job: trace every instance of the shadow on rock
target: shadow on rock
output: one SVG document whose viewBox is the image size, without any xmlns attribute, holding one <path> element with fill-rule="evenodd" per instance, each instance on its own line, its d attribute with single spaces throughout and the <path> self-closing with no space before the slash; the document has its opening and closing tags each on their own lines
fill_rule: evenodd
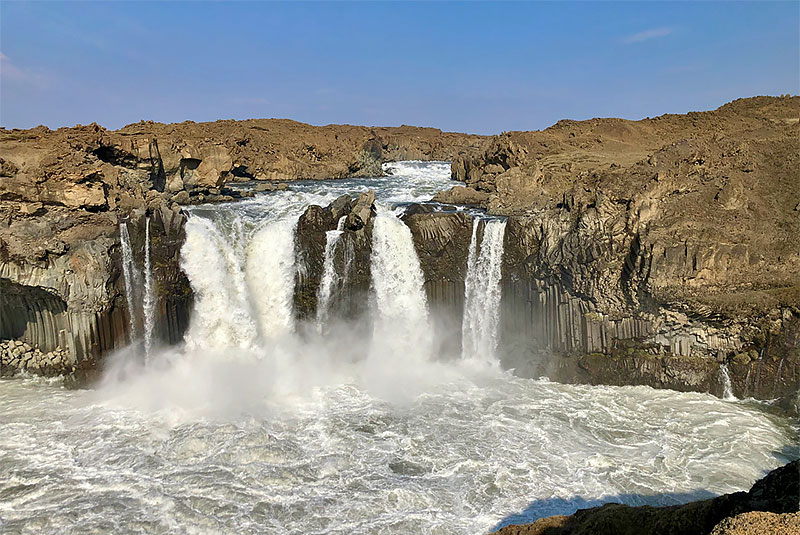
<svg viewBox="0 0 800 535">
<path fill-rule="evenodd" d="M 570 516 L 550 516 L 525 525 L 512 525 L 516 521 L 530 519 L 547 511 L 557 512 L 557 506 L 564 505 L 562 511 L 567 512 L 581 505 L 582 499 L 564 500 L 545 500 L 532 503 L 524 512 L 508 517 L 499 523 L 496 535 L 691 535 L 708 535 L 716 525 L 726 518 L 752 511 L 762 511 L 780 514 L 797 512 L 800 507 L 800 461 L 794 461 L 771 472 L 755 483 L 749 492 L 739 492 L 679 505 L 656 507 L 650 505 L 634 506 L 617 503 L 607 503 L 601 506 L 579 510 Z M 627 504 L 635 504 L 635 499 L 664 502 L 673 499 L 677 501 L 703 497 L 706 491 L 698 491 L 698 495 L 684 494 L 651 496 L 623 495 L 616 497 Z M 584 502 L 590 506 L 594 502 Z"/>
</svg>

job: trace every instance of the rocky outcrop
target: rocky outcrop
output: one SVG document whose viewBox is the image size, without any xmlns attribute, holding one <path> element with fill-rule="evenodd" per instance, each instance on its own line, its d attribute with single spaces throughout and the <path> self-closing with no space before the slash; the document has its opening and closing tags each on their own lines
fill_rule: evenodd
<svg viewBox="0 0 800 535">
<path fill-rule="evenodd" d="M 749 492 L 739 492 L 677 506 L 663 507 L 640 506 L 634 507 L 614 503 L 578 511 L 574 515 L 545 518 L 528 525 L 509 525 L 497 531 L 496 535 L 613 535 L 700 535 L 728 533 L 737 533 L 729 530 L 743 522 L 741 514 L 757 511 L 787 516 L 771 519 L 770 523 L 777 526 L 796 523 L 796 514 L 800 508 L 800 461 L 795 461 L 771 472 L 755 483 Z"/>
<path fill-rule="evenodd" d="M 449 190 L 440 192 L 433 197 L 432 201 L 447 204 L 474 206 L 484 208 L 488 205 L 490 197 L 489 193 L 483 191 L 479 191 L 471 187 L 459 186 L 455 186 Z"/>
<path fill-rule="evenodd" d="M 316 318 L 318 293 L 323 273 L 326 241 L 326 232 L 339 228 L 339 221 L 343 219 L 342 232 L 334 252 L 333 262 L 337 273 L 342 277 L 343 287 L 334 294 L 335 298 L 330 305 L 331 316 L 343 319 L 355 318 L 366 312 L 369 299 L 373 217 L 375 213 L 374 192 L 370 190 L 355 197 L 344 195 L 325 208 L 314 205 L 308 207 L 298 221 L 296 236 L 296 247 L 297 275 L 295 289 L 295 312 L 300 320 L 312 320 Z"/>
<path fill-rule="evenodd" d="M 800 97 L 760 97 L 732 102 L 715 111 L 634 121 L 615 119 L 563 121 L 542 132 L 513 132 L 487 140 L 482 148 L 453 161 L 453 176 L 489 198 L 484 204 L 492 214 L 508 215 L 503 272 L 503 330 L 505 345 L 528 356 L 508 362 L 509 366 L 535 374 L 545 371 L 563 379 L 616 384 L 646 384 L 721 392 L 720 367 L 726 363 L 736 396 L 779 397 L 797 392 L 800 373 L 800 219 L 795 208 L 800 200 Z M 552 352 L 560 357 L 546 361 L 541 357 Z"/>
</svg>

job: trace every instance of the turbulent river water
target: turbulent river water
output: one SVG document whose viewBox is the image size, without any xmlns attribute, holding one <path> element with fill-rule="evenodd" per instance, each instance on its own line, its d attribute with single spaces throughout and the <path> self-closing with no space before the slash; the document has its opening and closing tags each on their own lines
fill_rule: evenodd
<svg viewBox="0 0 800 535">
<path fill-rule="evenodd" d="M 588 387 L 517 378 L 492 363 L 496 341 L 497 269 L 502 222 L 487 223 L 479 249 L 474 235 L 469 257 L 473 271 L 472 300 L 492 310 L 468 306 L 463 325 L 472 329 L 463 357 L 441 361 L 433 353 L 420 270 L 407 229 L 396 216 L 396 205 L 426 199 L 449 185 L 447 163 L 399 163 L 388 179 L 292 183 L 291 191 L 266 194 L 235 204 L 192 208 L 181 260 L 196 293 L 196 305 L 184 347 L 152 349 L 146 368 L 133 348 L 111 356 L 103 382 L 94 390 L 66 390 L 55 380 L 19 379 L 0 381 L 0 533 L 341 534 L 481 534 L 497 527 L 611 501 L 635 504 L 673 504 L 747 488 L 763 473 L 797 456 L 795 428 L 759 403 L 639 387 Z M 368 337 L 363 329 L 308 329 L 300 336 L 291 311 L 295 263 L 293 241 L 295 220 L 309 203 L 325 205 L 341 194 L 375 189 L 379 206 L 373 238 L 373 323 Z M 329 273 L 328 293 L 336 290 L 337 273 Z"/>
</svg>

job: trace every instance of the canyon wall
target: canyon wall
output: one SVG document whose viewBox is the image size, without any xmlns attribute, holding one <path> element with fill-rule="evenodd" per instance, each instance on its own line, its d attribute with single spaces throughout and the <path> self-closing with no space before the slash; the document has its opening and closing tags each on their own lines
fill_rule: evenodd
<svg viewBox="0 0 800 535">
<path fill-rule="evenodd" d="M 541 132 L 514 132 L 486 138 L 415 128 L 317 127 L 281 120 L 224 121 L 167 125 L 143 122 L 112 132 L 95 125 L 50 131 L 44 128 L 0 132 L 0 339 L 28 343 L 0 352 L 6 371 L 13 371 L 11 352 L 43 355 L 27 359 L 54 373 L 62 360 L 67 371 L 130 342 L 132 327 L 142 333 L 143 310 L 127 306 L 121 256 L 120 223 L 127 226 L 137 270 L 143 270 L 145 223 L 150 219 L 152 264 L 157 285 L 156 332 L 161 344 L 180 341 L 192 307 L 191 289 L 178 264 L 183 238 L 183 204 L 234 200 L 248 194 L 226 184 L 242 180 L 287 180 L 376 175 L 383 161 L 411 158 L 452 160 L 453 178 L 464 183 L 434 197 L 440 205 L 412 205 L 404 212 L 425 276 L 425 289 L 443 354 L 458 353 L 472 217 L 463 211 L 441 209 L 449 203 L 473 206 L 507 219 L 502 269 L 501 360 L 522 375 L 604 384 L 640 384 L 723 394 L 726 370 L 736 396 L 779 397 L 797 392 L 800 358 L 800 99 L 759 97 L 732 102 L 715 111 L 634 121 L 615 119 L 563 121 Z M 327 207 L 310 207 L 297 224 L 295 312 L 301 320 L 315 320 L 328 231 L 343 228 L 332 261 L 343 278 L 329 305 L 331 317 L 354 318 L 368 310 L 373 200 L 367 195 L 341 198 Z"/>
<path fill-rule="evenodd" d="M 438 196 L 443 201 L 465 197 L 493 214 L 508 215 L 504 269 L 503 319 L 506 339 L 534 354 L 544 350 L 566 357 L 545 362 L 535 358 L 509 363 L 534 375 L 546 371 L 552 376 L 583 374 L 589 382 L 617 384 L 641 383 L 674 388 L 718 391 L 721 387 L 714 371 L 726 363 L 736 396 L 774 397 L 796 392 L 800 368 L 800 97 L 759 97 L 731 102 L 715 111 L 634 121 L 607 119 L 561 122 L 541 132 L 512 132 L 487 140 L 482 148 L 452 162 L 453 177 L 466 185 Z"/>
<path fill-rule="evenodd" d="M 145 251 L 149 249 L 154 285 L 154 343 L 179 343 L 188 324 L 193 299 L 188 281 L 179 264 L 179 254 L 184 238 L 182 205 L 232 201 L 252 194 L 225 184 L 245 180 L 287 180 L 375 176 L 382 175 L 381 163 L 390 159 L 451 159 L 464 150 L 479 145 L 480 137 L 415 127 L 373 128 L 339 125 L 316 127 L 286 120 L 255 120 L 165 125 L 145 121 L 111 132 L 97 125 L 58 129 L 0 130 L 0 373 L 12 374 L 22 369 L 47 375 L 95 370 L 100 356 L 124 346 L 144 332 Z M 126 295 L 120 233 L 123 224 L 131 238 L 131 296 Z M 265 183 L 256 190 L 284 189 L 285 185 Z M 150 226 L 150 243 L 145 240 L 147 220 Z"/>
</svg>

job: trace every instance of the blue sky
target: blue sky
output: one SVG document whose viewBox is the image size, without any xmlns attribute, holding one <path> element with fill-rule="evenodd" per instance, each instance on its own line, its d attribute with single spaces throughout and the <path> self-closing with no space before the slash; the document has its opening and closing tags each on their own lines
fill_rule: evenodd
<svg viewBox="0 0 800 535">
<path fill-rule="evenodd" d="M 630 118 L 711 109 L 737 97 L 800 92 L 800 2 L 713 3 L 254 3 L 137 2 L 133 3 L 22 2 L 0 1 L 0 125 L 7 127 L 64 126 L 97 122 L 111 129 L 144 119 L 166 122 L 279 117 L 317 124 L 416 125 L 478 133 L 544 128 L 562 118 L 584 119 L 603 115 Z"/>
</svg>

